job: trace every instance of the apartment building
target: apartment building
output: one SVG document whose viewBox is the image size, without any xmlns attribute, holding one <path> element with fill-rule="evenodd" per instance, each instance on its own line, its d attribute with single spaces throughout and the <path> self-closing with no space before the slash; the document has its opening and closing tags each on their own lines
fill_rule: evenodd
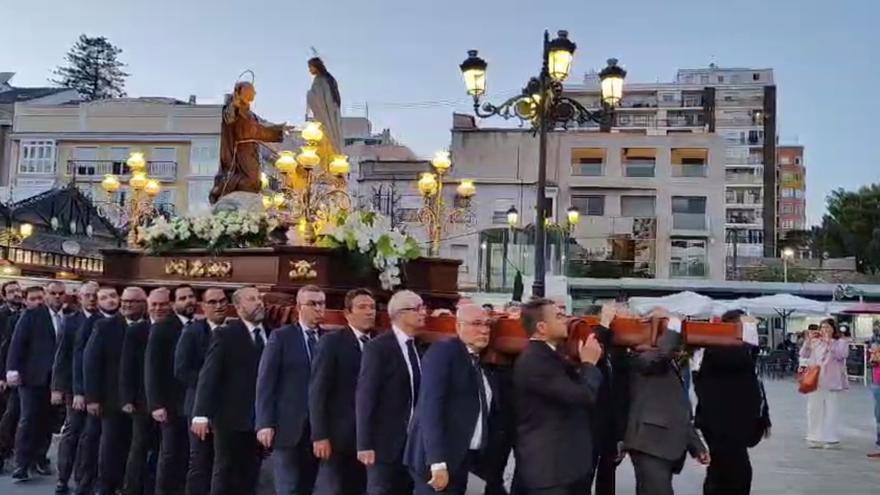
<svg viewBox="0 0 880 495">
<path fill-rule="evenodd" d="M 72 182 L 110 216 L 114 216 L 111 205 L 130 195 L 127 184 L 128 172 L 125 162 L 131 152 L 142 152 L 148 164 L 147 174 L 161 182 L 162 189 L 155 201 L 163 209 L 179 214 L 197 213 L 208 209 L 208 194 L 219 165 L 219 151 L 221 106 L 196 104 L 194 97 L 187 102 L 169 98 L 148 98 L 144 97 L 58 104 L 17 103 L 6 159 L 2 164 L 2 175 L 12 191 L 13 199 L 20 200 Z M 106 174 L 117 174 L 124 182 L 116 197 L 110 197 L 100 188 L 100 182 Z"/>
<path fill-rule="evenodd" d="M 800 145 L 780 145 L 777 151 L 777 176 L 778 220 L 779 238 L 784 239 L 790 231 L 801 231 L 807 229 L 806 214 L 806 170 L 804 162 L 804 147 Z"/>
<path fill-rule="evenodd" d="M 623 100 L 614 118 L 613 132 L 632 134 L 661 135 L 696 133 L 715 133 L 724 139 L 725 212 L 723 216 L 728 256 L 732 253 L 733 244 L 737 244 L 738 255 L 747 257 L 776 256 L 777 223 L 776 198 L 776 92 L 772 69 L 722 68 L 711 64 L 708 68 L 678 70 L 675 81 L 659 83 L 626 83 Z M 588 108 L 599 107 L 598 76 L 594 72 L 586 75 L 583 84 L 565 85 L 565 92 Z M 587 128 L 597 130 L 596 126 L 588 124 Z"/>
</svg>

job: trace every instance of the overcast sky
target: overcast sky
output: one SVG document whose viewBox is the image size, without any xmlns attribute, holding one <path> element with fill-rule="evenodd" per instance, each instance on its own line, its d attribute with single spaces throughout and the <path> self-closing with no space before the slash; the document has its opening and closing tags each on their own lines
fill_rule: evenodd
<svg viewBox="0 0 880 495">
<path fill-rule="evenodd" d="M 104 0 L 46 0 L 38 2 L 3 1 L 4 25 L 0 32 L 0 71 L 16 71 L 15 86 L 44 85 L 80 33 L 106 36 L 125 51 L 120 58 L 129 65 L 128 93 L 133 96 L 199 96 L 201 101 L 219 102 L 245 68 L 255 71 L 258 95 L 255 109 L 268 120 L 302 122 L 309 79 L 305 64 L 314 45 L 340 83 L 345 115 L 364 115 L 366 102 L 376 131 L 387 126 L 400 141 L 426 157 L 436 149 L 448 147 L 452 111 L 470 111 L 457 66 L 470 48 L 478 48 L 489 63 L 489 87 L 496 96 L 512 94 L 538 69 L 542 29 L 568 29 L 578 46 L 572 81 L 613 55 L 621 60 L 632 82 L 672 81 L 677 68 L 704 67 L 712 62 L 724 67 L 773 67 L 779 94 L 779 134 L 783 142 L 806 146 L 809 222 L 820 219 L 826 193 L 837 187 L 853 188 L 880 179 L 880 147 L 876 143 L 880 129 L 880 1 L 874 0 L 701 0 L 534 1 L 506 0 L 461 1 L 377 0 L 292 1 L 288 0 L 160 0 L 123 2 Z"/>
</svg>

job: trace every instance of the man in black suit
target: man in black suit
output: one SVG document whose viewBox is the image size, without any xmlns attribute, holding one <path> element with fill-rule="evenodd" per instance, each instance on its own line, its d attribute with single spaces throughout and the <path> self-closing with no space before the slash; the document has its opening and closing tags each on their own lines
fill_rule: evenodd
<svg viewBox="0 0 880 495">
<path fill-rule="evenodd" d="M 213 331 L 225 322 L 228 303 L 227 297 L 221 288 L 207 288 L 202 295 L 202 307 L 205 318 L 194 321 L 184 329 L 175 351 L 175 377 L 187 385 L 185 400 L 185 413 L 191 421 L 199 374 L 203 364 Z M 210 491 L 210 486 L 214 453 L 212 436 L 210 432 L 203 441 L 190 432 L 189 468 L 186 479 L 185 495 L 207 495 Z"/>
<path fill-rule="evenodd" d="M 156 323 L 168 317 L 171 312 L 170 292 L 166 287 L 152 289 L 147 300 L 149 318 L 128 326 L 123 344 L 120 375 L 120 398 L 123 404 L 122 409 L 132 417 L 132 439 L 126 462 L 125 477 L 123 489 L 123 495 L 152 495 L 154 491 L 153 474 L 148 468 L 148 458 L 155 460 L 158 443 L 158 430 L 148 408 L 144 381 L 145 355 L 150 329 Z"/>
<path fill-rule="evenodd" d="M 156 477 L 156 495 L 178 495 L 184 492 L 189 450 L 187 426 L 187 419 L 184 408 L 186 385 L 174 376 L 174 356 L 176 346 L 184 327 L 192 321 L 196 310 L 196 297 L 193 288 L 188 285 L 179 285 L 173 291 L 173 314 L 158 322 L 151 328 L 145 355 L 145 381 L 147 398 L 152 417 L 160 424 L 161 438 Z"/>
<path fill-rule="evenodd" d="M 85 406 L 84 351 L 96 324 L 99 320 L 112 317 L 119 311 L 119 298 L 116 289 L 112 287 L 100 287 L 97 293 L 99 311 L 91 315 L 79 328 L 76 333 L 73 352 L 73 388 L 74 394 L 73 407 L 81 407 L 86 412 Z M 101 430 L 100 417 L 86 414 L 84 425 L 77 447 L 75 471 L 76 495 L 92 495 L 98 478 L 98 464 Z"/>
<path fill-rule="evenodd" d="M 344 300 L 344 314 L 349 327 L 325 335 L 321 338 L 313 365 L 309 393 L 309 414 L 314 453 L 320 463 L 315 489 L 316 495 L 363 495 L 366 482 L 365 467 L 357 460 L 355 406 L 355 396 L 363 348 L 370 339 L 370 334 L 375 324 L 376 304 L 371 292 L 366 289 L 354 289 L 347 293 Z"/>
<path fill-rule="evenodd" d="M 656 312 L 654 316 L 668 318 L 666 330 L 657 342 L 657 348 L 645 349 L 635 353 L 629 358 L 630 396 L 631 400 L 624 446 L 631 458 L 636 476 L 636 491 L 638 495 L 670 495 L 674 493 L 672 483 L 673 475 L 681 471 L 688 452 L 702 464 L 709 465 L 710 457 L 692 422 L 691 406 L 686 394 L 682 393 L 683 383 L 676 357 L 682 341 L 680 333 L 682 323 L 680 318 L 672 317 L 664 312 Z"/>
<path fill-rule="evenodd" d="M 18 320 L 14 329 L 9 348 L 6 366 L 6 380 L 9 385 L 19 387 L 20 417 L 15 439 L 16 459 L 16 469 L 11 476 L 17 481 L 29 480 L 29 472 L 37 462 L 41 449 L 45 444 L 45 428 L 49 427 L 51 370 L 55 347 L 56 335 L 48 307 L 44 303 L 44 288 L 37 286 L 27 287 L 25 294 L 26 309 Z"/>
<path fill-rule="evenodd" d="M 593 335 L 578 345 L 578 364 L 569 364 L 557 348 L 564 344 L 568 336 L 568 318 L 564 311 L 548 299 L 534 299 L 523 306 L 522 322 L 530 341 L 515 363 L 514 378 L 517 432 L 516 463 L 519 482 L 527 495 L 578 495 L 589 492 L 592 469 L 593 445 L 590 424 L 591 409 L 596 401 L 602 376 L 596 365 L 602 354 L 601 346 Z"/>
<path fill-rule="evenodd" d="M 392 323 L 392 329 L 369 342 L 364 350 L 356 395 L 356 410 L 358 459 L 367 467 L 367 494 L 372 495 L 395 495 L 411 493 L 413 489 L 413 481 L 402 461 L 408 429 L 421 382 L 421 364 L 414 338 L 424 326 L 426 310 L 421 298 L 411 291 L 399 291 L 392 296 L 388 304 L 388 310 Z"/>
<path fill-rule="evenodd" d="M 65 316 L 63 322 L 60 342 L 58 344 L 53 365 L 52 382 L 52 401 L 65 404 L 66 412 L 57 454 L 58 480 L 55 492 L 60 495 L 68 493 L 68 484 L 74 468 L 79 441 L 86 419 L 85 405 L 83 401 L 74 408 L 73 379 L 73 353 L 76 335 L 79 328 L 93 314 L 98 312 L 97 297 L 99 286 L 96 282 L 90 281 L 82 284 L 78 290 L 78 298 L 81 309 Z"/>
<path fill-rule="evenodd" d="M 146 295 L 140 287 L 127 287 L 122 294 L 120 311 L 115 316 L 97 321 L 84 353 L 84 368 L 85 394 L 88 414 L 100 418 L 102 431 L 99 452 L 99 494 L 115 494 L 122 486 L 125 464 L 131 437 L 131 418 L 123 412 L 119 381 L 122 350 L 127 327 L 143 319 L 146 311 Z"/>
<path fill-rule="evenodd" d="M 8 387 L 6 380 L 6 363 L 11 337 L 19 316 L 24 309 L 23 296 L 20 284 L 15 280 L 5 282 L 0 288 L 6 301 L 0 308 L 0 395 L 3 399 L 4 406 L 2 419 L 0 419 L 0 472 L 2 472 L 5 461 L 12 456 L 15 436 L 20 415 L 20 404 L 17 387 Z"/>
<path fill-rule="evenodd" d="M 229 495 L 252 494 L 256 488 L 261 458 L 260 446 L 254 435 L 254 407 L 256 396 L 256 386 L 260 357 L 265 347 L 267 331 L 263 325 L 265 310 L 260 292 L 255 287 L 246 287 L 237 290 L 233 295 L 233 303 L 239 318 L 215 330 L 199 378 L 193 413 L 191 431 L 203 441 L 207 438 L 208 431 L 213 428 L 215 449 L 214 471 L 210 492 L 215 495 Z"/>
<path fill-rule="evenodd" d="M 314 487 L 318 464 L 313 452 L 309 424 L 308 388 L 312 362 L 316 356 L 321 322 L 324 316 L 326 301 L 324 293 L 316 286 L 308 285 L 301 288 L 297 294 L 298 324 L 288 325 L 272 332 L 260 363 L 257 385 L 256 424 L 258 441 L 267 449 L 272 448 L 273 475 L 276 493 L 280 495 L 311 494 Z"/>
<path fill-rule="evenodd" d="M 490 412 L 493 393 L 489 380 L 480 363 L 480 353 L 488 346 L 491 322 L 487 313 L 479 305 L 459 305 L 456 316 L 457 337 L 433 343 L 422 361 L 422 379 L 418 403 L 414 415 L 404 457 L 413 477 L 416 495 L 429 495 L 438 492 L 462 495 L 466 492 L 469 473 L 477 468 L 481 451 L 488 446 Z"/>
</svg>

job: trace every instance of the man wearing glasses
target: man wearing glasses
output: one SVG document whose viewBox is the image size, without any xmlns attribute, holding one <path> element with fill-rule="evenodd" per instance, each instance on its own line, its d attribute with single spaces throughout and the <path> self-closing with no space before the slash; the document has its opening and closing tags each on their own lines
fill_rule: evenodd
<svg viewBox="0 0 880 495">
<path fill-rule="evenodd" d="M 413 481 L 402 460 L 409 425 L 421 386 L 421 364 L 414 338 L 424 326 L 426 311 L 421 297 L 410 291 L 400 291 L 393 295 L 388 304 L 388 310 L 392 323 L 392 330 L 370 341 L 364 349 L 356 394 L 356 429 L 358 458 L 367 468 L 367 495 L 394 495 L 412 493 Z"/>
<path fill-rule="evenodd" d="M 312 361 L 316 358 L 318 341 L 326 305 L 326 296 L 318 286 L 307 285 L 298 290 L 296 301 L 298 323 L 285 326 L 271 333 L 259 366 L 256 396 L 256 419 L 257 439 L 264 448 L 273 450 L 272 457 L 275 492 L 279 495 L 289 495 L 313 492 L 317 471 L 318 463 L 313 453 L 309 421 L 308 392 Z"/>
<path fill-rule="evenodd" d="M 205 319 L 195 319 L 191 324 L 186 326 L 176 346 L 174 363 L 175 367 L 175 377 L 186 385 L 184 411 L 188 419 L 188 423 L 192 423 L 192 412 L 198 379 L 213 331 L 225 323 L 229 301 L 221 288 L 207 288 L 202 295 L 202 309 Z M 186 479 L 185 495 L 209 495 L 214 453 L 213 444 L 213 436 L 209 433 L 203 441 L 190 432 L 190 441 L 189 466 Z"/>
</svg>

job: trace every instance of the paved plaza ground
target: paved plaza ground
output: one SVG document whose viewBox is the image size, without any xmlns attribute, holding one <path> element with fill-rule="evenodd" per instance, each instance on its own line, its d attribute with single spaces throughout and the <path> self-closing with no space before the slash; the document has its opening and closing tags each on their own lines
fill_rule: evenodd
<svg viewBox="0 0 880 495">
<path fill-rule="evenodd" d="M 861 495 L 880 494 L 880 461 L 867 459 L 865 455 L 871 448 L 874 433 L 873 406 L 869 391 L 860 385 L 855 385 L 841 397 L 842 449 L 838 451 L 807 450 L 803 439 L 805 428 L 805 398 L 797 393 L 795 382 L 767 380 L 766 385 L 774 425 L 772 438 L 752 450 L 752 462 L 755 473 L 752 494 L 757 495 Z M 13 484 L 8 474 L 0 478 L 0 495 L 48 495 L 54 492 L 54 478 L 38 478 L 24 484 Z M 677 495 L 701 495 L 705 469 L 689 460 L 683 473 L 675 479 Z M 618 494 L 634 494 L 634 480 L 631 467 L 626 460 L 618 472 Z M 482 483 L 475 478 L 468 493 L 477 495 L 482 493 Z"/>
</svg>

